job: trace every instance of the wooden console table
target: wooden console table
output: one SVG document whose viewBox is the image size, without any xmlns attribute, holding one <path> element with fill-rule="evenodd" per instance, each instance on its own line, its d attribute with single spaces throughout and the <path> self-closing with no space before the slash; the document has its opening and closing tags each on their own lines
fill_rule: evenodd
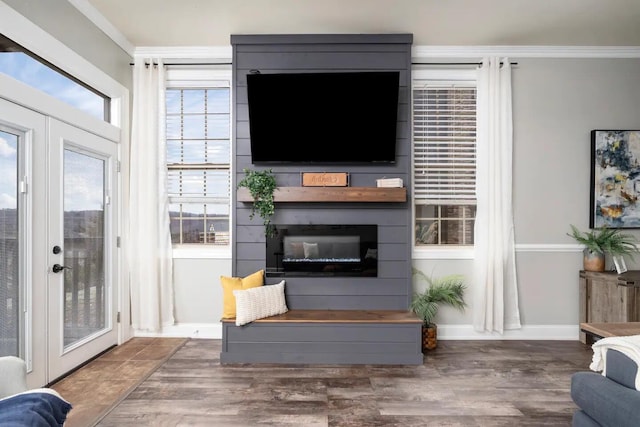
<svg viewBox="0 0 640 427">
<path fill-rule="evenodd" d="M 602 272 L 580 271 L 579 296 L 579 321 L 581 325 L 580 334 L 580 341 L 587 344 L 587 332 L 581 328 L 583 324 L 640 322 L 640 271 L 636 270 L 623 273 L 619 275 L 615 272 Z"/>
<path fill-rule="evenodd" d="M 608 337 L 622 336 L 639 335 L 640 333 L 640 322 L 616 322 L 614 323 L 580 323 L 580 328 L 581 332 L 586 334 L 586 343 L 591 344 L 598 339 Z"/>
</svg>

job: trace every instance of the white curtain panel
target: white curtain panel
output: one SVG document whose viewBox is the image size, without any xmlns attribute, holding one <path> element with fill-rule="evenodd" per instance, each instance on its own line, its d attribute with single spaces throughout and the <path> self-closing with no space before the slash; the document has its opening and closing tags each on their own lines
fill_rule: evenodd
<svg viewBox="0 0 640 427">
<path fill-rule="evenodd" d="M 477 210 L 475 226 L 474 297 L 473 305 L 474 317 L 474 329 L 479 332 L 496 332 L 502 334 L 505 329 L 517 329 L 521 327 L 518 300 L 512 200 L 512 163 L 513 141 L 511 75 L 511 68 L 508 58 L 484 58 L 482 66 L 478 69 L 477 104 Z"/>
<path fill-rule="evenodd" d="M 174 324 L 174 306 L 172 250 L 169 223 L 166 168 L 165 110 L 165 68 L 161 60 L 146 58 L 135 59 L 133 81 L 133 106 L 130 163 L 129 213 L 131 310 L 132 325 L 135 330 L 154 332 L 160 332 L 162 327 Z"/>
</svg>

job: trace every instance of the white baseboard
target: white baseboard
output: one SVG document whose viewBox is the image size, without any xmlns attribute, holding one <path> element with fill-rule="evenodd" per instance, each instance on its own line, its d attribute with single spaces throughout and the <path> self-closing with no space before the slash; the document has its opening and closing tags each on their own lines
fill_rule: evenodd
<svg viewBox="0 0 640 427">
<path fill-rule="evenodd" d="M 511 330 L 506 330 L 503 335 L 496 333 L 484 333 L 476 332 L 472 325 L 456 325 L 438 324 L 438 340 L 575 340 L 579 340 L 579 325 L 524 325 L 521 329 Z M 165 327 L 162 332 L 154 333 L 139 331 L 134 331 L 134 336 L 139 337 L 182 337 L 212 339 L 222 339 L 222 323 L 203 324 L 195 323 L 184 323 Z"/>
<path fill-rule="evenodd" d="M 484 332 L 484 333 L 475 331 L 472 325 L 445 325 L 437 324 L 437 336 L 439 340 L 575 340 L 579 340 L 579 325 L 523 325 L 521 329 L 505 330 L 504 334 Z"/>
<path fill-rule="evenodd" d="M 134 331 L 134 337 L 161 337 L 172 338 L 177 337 L 211 339 L 222 339 L 222 324 L 220 323 L 205 324 L 197 323 L 182 323 L 164 327 L 161 332 L 153 333 L 138 330 Z"/>
</svg>

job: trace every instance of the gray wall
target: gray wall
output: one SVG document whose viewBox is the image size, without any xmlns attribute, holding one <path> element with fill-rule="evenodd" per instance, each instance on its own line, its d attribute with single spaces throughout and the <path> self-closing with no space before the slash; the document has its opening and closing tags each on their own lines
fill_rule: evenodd
<svg viewBox="0 0 640 427">
<path fill-rule="evenodd" d="M 412 37 L 408 34 L 389 35 L 244 35 L 232 36 L 235 101 L 234 153 L 235 181 L 232 187 L 244 176 L 243 168 L 273 169 L 279 186 L 300 186 L 300 172 L 349 172 L 352 186 L 375 187 L 375 179 L 385 176 L 401 177 L 406 185 L 410 187 L 410 110 L 408 106 L 411 75 L 410 57 Z M 262 73 L 320 71 L 400 71 L 400 77 L 396 163 L 389 165 L 374 164 L 362 165 L 283 165 L 253 166 L 251 160 L 246 85 L 246 74 L 254 68 Z M 307 203 L 277 204 L 272 224 L 378 224 L 378 277 L 286 277 L 287 304 L 290 308 L 307 309 L 407 309 L 410 296 L 410 253 L 411 219 L 409 203 L 341 203 L 325 204 Z M 264 229 L 260 218 L 249 219 L 250 203 L 237 202 L 235 206 L 234 225 L 234 275 L 243 276 L 265 267 L 265 246 Z M 280 278 L 272 278 L 266 282 L 278 282 Z"/>
<path fill-rule="evenodd" d="M 131 57 L 66 0 L 2 0 L 8 5 L 70 48 L 103 71 L 131 91 L 132 86 Z"/>
<path fill-rule="evenodd" d="M 217 324 L 222 316 L 222 289 L 220 283 L 220 276 L 231 276 L 231 260 L 176 259 L 174 263 L 174 276 L 176 280 L 176 284 L 174 296 L 175 300 L 175 312 L 176 322 L 180 324 Z"/>
<path fill-rule="evenodd" d="M 590 166 L 590 130 L 595 129 L 640 129 L 640 110 L 638 103 L 640 92 L 640 59 L 547 59 L 543 60 L 519 60 L 519 65 L 513 72 L 514 142 L 514 208 L 517 243 L 551 243 L 574 242 L 565 235 L 571 223 L 582 229 L 588 229 Z"/>
<path fill-rule="evenodd" d="M 589 224 L 590 160 L 590 130 L 599 128 L 624 129 L 640 129 L 640 110 L 637 105 L 640 94 L 640 59 L 524 59 L 518 58 L 513 71 L 514 166 L 513 176 L 514 214 L 520 308 L 523 325 L 578 325 L 578 273 L 582 268 L 582 252 L 553 245 L 571 245 L 576 243 L 567 235 L 571 223 L 585 231 Z M 413 263 L 427 273 L 434 271 L 436 275 L 460 272 L 469 276 L 472 272 L 472 260 L 417 260 Z M 473 299 L 472 291 L 466 297 L 472 306 L 463 314 L 447 308 L 442 309 L 438 319 L 440 323 L 455 324 L 468 324 L 472 323 Z M 638 264 L 627 260 L 629 268 L 640 268 Z M 417 289 L 425 288 L 423 283 L 415 283 Z M 640 236 L 637 230 L 626 230 L 630 233 Z"/>
<path fill-rule="evenodd" d="M 515 120 L 514 131 L 514 207 L 516 244 L 576 243 L 566 235 L 571 223 L 585 231 L 589 225 L 590 161 L 590 130 L 595 129 L 640 129 L 640 110 L 637 103 L 640 98 L 640 59 L 548 59 L 544 60 L 519 60 L 520 64 L 513 74 L 513 84 Z M 578 272 L 582 267 L 582 254 L 544 253 L 520 252 L 518 256 L 518 275 L 521 291 L 522 316 L 525 322 L 537 324 L 578 323 Z M 628 231 L 640 237 L 636 230 Z"/>
</svg>

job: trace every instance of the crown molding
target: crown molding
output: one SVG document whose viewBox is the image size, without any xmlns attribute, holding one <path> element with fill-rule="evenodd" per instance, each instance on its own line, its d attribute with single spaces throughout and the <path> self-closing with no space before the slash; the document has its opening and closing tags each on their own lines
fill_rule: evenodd
<svg viewBox="0 0 640 427">
<path fill-rule="evenodd" d="M 479 58 L 487 56 L 502 56 L 510 58 L 640 58 L 640 46 L 413 46 L 412 51 L 412 56 L 414 60 L 433 58 Z"/>
<path fill-rule="evenodd" d="M 187 46 L 165 47 L 136 47 L 133 56 L 142 58 L 157 57 L 165 59 L 182 60 L 187 60 L 198 59 L 205 60 L 212 63 L 231 63 L 232 59 L 232 47 L 230 46 Z"/>
<path fill-rule="evenodd" d="M 487 56 L 503 56 L 511 58 L 640 58 L 640 46 L 505 46 L 413 46 L 412 51 L 413 59 L 440 58 L 472 58 L 477 59 Z M 152 56 L 170 59 L 215 59 L 230 62 L 232 58 L 232 46 L 187 46 L 165 47 L 135 47 L 134 56 Z"/>
<path fill-rule="evenodd" d="M 131 56 L 133 56 L 134 50 L 134 46 L 120 31 L 86 0 L 68 0 L 71 5 L 72 5 L 102 31 L 127 53 Z"/>
</svg>

